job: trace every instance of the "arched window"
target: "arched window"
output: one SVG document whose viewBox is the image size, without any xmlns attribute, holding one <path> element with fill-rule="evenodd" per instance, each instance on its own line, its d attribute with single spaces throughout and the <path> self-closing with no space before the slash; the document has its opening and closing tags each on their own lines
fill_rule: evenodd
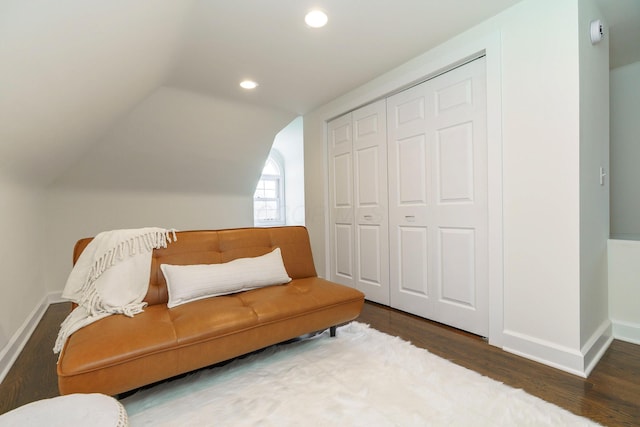
<svg viewBox="0 0 640 427">
<path fill-rule="evenodd" d="M 254 222 L 255 226 L 284 225 L 286 221 L 284 209 L 285 204 L 284 197 L 284 168 L 282 163 L 273 152 L 266 162 L 264 167 L 254 195 Z"/>
</svg>

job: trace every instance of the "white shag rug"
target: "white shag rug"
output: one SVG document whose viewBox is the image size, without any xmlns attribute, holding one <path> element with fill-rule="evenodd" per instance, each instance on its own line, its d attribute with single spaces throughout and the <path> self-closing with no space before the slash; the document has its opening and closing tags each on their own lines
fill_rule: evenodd
<svg viewBox="0 0 640 427">
<path fill-rule="evenodd" d="M 121 401 L 127 410 L 131 426 L 377 426 L 592 426 L 597 424 L 540 399 L 442 359 L 399 338 L 390 336 L 357 322 L 338 328 L 337 338 L 330 338 L 326 332 L 309 339 L 266 349 L 262 352 L 217 368 L 209 369 L 135 393 Z"/>
</svg>

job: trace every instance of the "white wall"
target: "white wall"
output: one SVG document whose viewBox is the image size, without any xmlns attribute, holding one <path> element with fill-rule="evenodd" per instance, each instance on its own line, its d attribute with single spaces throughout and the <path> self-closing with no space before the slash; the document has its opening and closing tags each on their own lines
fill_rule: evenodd
<svg viewBox="0 0 640 427">
<path fill-rule="evenodd" d="M 609 291 L 609 314 L 613 327 L 613 334 L 615 338 L 634 343 L 640 344 L 640 311 L 637 306 L 640 299 L 640 241 L 632 240 L 617 240 L 613 239 L 608 241 L 608 269 Z"/>
<path fill-rule="evenodd" d="M 276 149 L 282 157 L 284 162 L 285 188 L 285 201 L 286 225 L 305 225 L 304 184 L 304 155 L 303 132 L 303 119 L 301 115 L 290 123 L 281 131 L 276 136 L 272 149 Z"/>
<path fill-rule="evenodd" d="M 640 158 L 640 121 L 637 116 L 640 109 L 640 61 L 610 71 L 611 160 L 610 172 L 611 180 L 611 238 L 608 248 L 609 314 L 613 327 L 613 335 L 617 339 L 640 344 L 640 267 L 640 188 L 637 184 L 640 180 L 640 170 L 637 163 Z"/>
<path fill-rule="evenodd" d="M 640 240 L 640 185 L 640 169 L 637 164 L 640 157 L 640 122 L 639 118 L 640 106 L 640 61 L 611 70 L 610 78 L 611 126 L 611 234 L 612 238 Z"/>
<path fill-rule="evenodd" d="M 68 275 L 71 270 L 71 258 L 74 245 L 80 238 L 93 236 L 102 231 L 115 229 L 154 226 L 183 230 L 245 227 L 253 225 L 253 215 L 252 198 L 232 195 L 187 193 L 92 190 L 60 188 L 48 191 L 46 198 L 46 233 L 42 233 L 47 245 L 45 263 L 47 274 L 44 278 L 47 290 L 51 292 L 62 291 Z"/>
<path fill-rule="evenodd" d="M 605 37 L 599 44 L 592 45 L 590 37 L 590 22 L 596 19 L 604 19 L 594 0 L 579 0 L 580 93 L 580 315 L 580 338 L 581 352 L 587 355 L 584 368 L 589 371 L 593 366 L 592 361 L 599 359 L 597 352 L 607 348 L 612 338 L 611 324 L 608 312 L 607 263 L 607 241 L 609 237 L 609 179 L 600 180 L 600 167 L 608 174 L 609 165 L 609 38 Z"/>
<path fill-rule="evenodd" d="M 43 214 L 44 206 L 42 189 L 23 183 L 10 176 L 6 176 L 0 170 L 0 233 L 2 240 L 0 247 L 0 267 L 2 271 L 0 307 L 0 381 L 15 355 L 30 333 L 28 321 L 33 315 L 38 313 L 46 295 L 43 283 L 44 275 L 42 261 L 45 252 Z"/>
<path fill-rule="evenodd" d="M 501 42 L 500 58 L 498 95 L 502 103 L 502 148 L 504 283 L 503 296 L 504 348 L 584 376 L 581 334 L 580 292 L 580 128 L 578 0 L 526 0 L 457 37 L 305 116 L 305 159 L 307 220 L 318 270 L 326 272 L 326 165 L 318 159 L 326 159 L 325 122 L 331 118 L 418 79 L 417 70 L 427 75 L 456 60 L 452 55 L 466 52 L 484 38 L 499 34 Z M 500 311 L 502 306 L 491 308 Z"/>
</svg>

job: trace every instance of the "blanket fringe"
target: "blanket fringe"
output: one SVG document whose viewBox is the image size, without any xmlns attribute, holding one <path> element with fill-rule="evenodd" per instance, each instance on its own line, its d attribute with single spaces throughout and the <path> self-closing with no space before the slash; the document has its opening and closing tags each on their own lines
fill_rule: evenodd
<svg viewBox="0 0 640 427">
<path fill-rule="evenodd" d="M 123 241 L 97 259 L 94 263 L 89 271 L 87 279 L 80 290 L 83 296 L 78 305 L 85 305 L 86 302 L 90 308 L 89 315 L 95 315 L 95 299 L 100 297 L 95 295 L 95 289 L 90 289 L 92 285 L 106 270 L 125 258 L 136 255 L 141 252 L 149 252 L 157 248 L 166 248 L 168 243 L 176 240 L 175 229 L 163 231 L 155 231 L 135 236 Z"/>
<path fill-rule="evenodd" d="M 145 252 L 150 252 L 154 249 L 166 248 L 169 243 L 177 241 L 176 229 L 168 230 L 156 230 L 134 236 L 121 242 L 94 261 L 80 290 L 82 296 L 77 302 L 78 306 L 62 323 L 54 348 L 54 353 L 59 353 L 70 335 L 78 329 L 94 321 L 112 314 L 121 314 L 131 317 L 142 312 L 147 305 L 146 302 L 133 302 L 123 306 L 115 306 L 105 303 L 93 283 L 108 269 L 124 259 Z"/>
</svg>

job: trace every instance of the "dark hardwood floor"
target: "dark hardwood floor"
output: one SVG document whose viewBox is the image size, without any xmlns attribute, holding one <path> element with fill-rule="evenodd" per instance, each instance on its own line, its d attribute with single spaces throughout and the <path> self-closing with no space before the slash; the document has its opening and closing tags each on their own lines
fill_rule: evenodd
<svg viewBox="0 0 640 427">
<path fill-rule="evenodd" d="M 640 426 L 640 346 L 615 340 L 589 377 L 584 379 L 511 354 L 489 345 L 481 338 L 458 330 L 386 307 L 367 302 L 358 320 L 386 333 L 400 337 L 439 356 L 511 386 L 523 389 L 529 393 L 607 426 Z M 31 401 L 58 395 L 55 366 L 57 357 L 51 351 L 60 324 L 70 309 L 66 302 L 50 306 L 20 356 L 0 386 L 0 414 Z"/>
<path fill-rule="evenodd" d="M 10 370 L 0 385 L 0 414 L 30 402 L 41 399 L 58 396 L 56 365 L 57 357 L 52 350 L 61 323 L 70 311 L 70 303 L 59 303 L 50 305 L 19 356 Z"/>
<path fill-rule="evenodd" d="M 640 426 L 640 346 L 615 340 L 587 379 L 576 376 L 509 353 L 490 345 L 481 338 L 456 329 L 379 305 L 367 303 L 358 320 L 388 334 L 398 336 L 445 359 L 516 388 L 523 390 L 575 413 L 607 426 Z"/>
</svg>

